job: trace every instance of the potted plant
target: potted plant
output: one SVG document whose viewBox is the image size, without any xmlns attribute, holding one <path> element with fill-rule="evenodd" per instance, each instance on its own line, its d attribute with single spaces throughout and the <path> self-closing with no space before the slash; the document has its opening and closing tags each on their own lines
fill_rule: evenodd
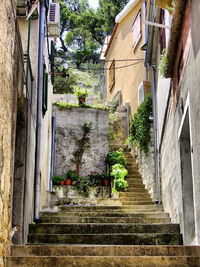
<svg viewBox="0 0 200 267">
<path fill-rule="evenodd" d="M 77 96 L 79 105 L 84 105 L 87 97 L 88 96 L 88 92 L 87 89 L 85 89 L 80 87 L 76 87 L 74 95 L 75 94 Z"/>
<path fill-rule="evenodd" d="M 63 176 L 56 175 L 52 177 L 53 185 L 59 185 L 65 181 L 63 180 L 65 180 Z"/>
<path fill-rule="evenodd" d="M 77 172 L 76 171 L 68 170 L 66 174 L 65 185 L 72 185 L 72 181 L 77 177 Z"/>
<path fill-rule="evenodd" d="M 110 185 L 110 179 L 108 175 L 106 174 L 102 174 L 102 182 L 103 186 L 109 187 Z"/>
</svg>

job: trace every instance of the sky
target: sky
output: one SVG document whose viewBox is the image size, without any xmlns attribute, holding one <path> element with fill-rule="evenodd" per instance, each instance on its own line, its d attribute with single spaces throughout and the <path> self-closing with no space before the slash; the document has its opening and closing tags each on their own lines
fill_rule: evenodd
<svg viewBox="0 0 200 267">
<path fill-rule="evenodd" d="M 89 3 L 91 7 L 96 8 L 98 7 L 98 0 L 89 0 Z"/>
</svg>

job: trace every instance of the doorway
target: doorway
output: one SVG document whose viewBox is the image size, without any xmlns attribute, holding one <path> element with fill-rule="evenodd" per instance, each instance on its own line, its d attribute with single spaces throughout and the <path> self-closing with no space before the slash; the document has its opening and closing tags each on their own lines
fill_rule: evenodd
<svg viewBox="0 0 200 267">
<path fill-rule="evenodd" d="M 183 214 L 183 234 L 184 244 L 191 244 L 195 237 L 195 223 L 194 206 L 193 189 L 193 185 L 192 162 L 192 146 L 190 132 L 190 131 L 189 108 L 187 108 L 184 118 L 180 135 L 180 152 L 181 160 L 182 192 Z"/>
</svg>

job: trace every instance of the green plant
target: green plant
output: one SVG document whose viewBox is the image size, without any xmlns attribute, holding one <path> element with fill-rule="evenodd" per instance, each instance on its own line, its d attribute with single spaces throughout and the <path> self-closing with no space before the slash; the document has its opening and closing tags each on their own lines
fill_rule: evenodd
<svg viewBox="0 0 200 267">
<path fill-rule="evenodd" d="M 73 170 L 68 170 L 66 174 L 66 178 L 69 179 L 73 180 L 77 178 L 75 177 L 78 177 L 77 172 L 76 170 L 72 171 Z"/>
<path fill-rule="evenodd" d="M 89 176 L 92 182 L 97 186 L 101 186 L 103 182 L 103 180 L 110 180 L 108 175 L 105 173 L 92 172 Z"/>
<path fill-rule="evenodd" d="M 80 176 L 80 168 L 82 163 L 83 165 L 82 158 L 85 150 L 90 147 L 90 140 L 89 135 L 92 129 L 92 122 L 84 122 L 83 127 L 82 125 L 83 134 L 82 138 L 79 139 L 75 134 L 74 132 L 71 132 L 71 134 L 75 141 L 77 146 L 76 150 L 73 153 L 73 158 L 70 160 L 77 165 L 76 166 L 77 175 Z"/>
<path fill-rule="evenodd" d="M 123 149 L 119 149 L 118 151 L 113 152 L 109 152 L 109 154 L 107 156 L 107 161 L 110 167 L 111 166 L 116 164 L 120 164 L 124 166 L 126 165 L 126 161 L 125 157 L 123 153 Z"/>
<path fill-rule="evenodd" d="M 60 185 L 61 181 L 64 181 L 66 179 L 62 176 L 59 176 L 57 175 L 52 177 L 53 185 Z"/>
<path fill-rule="evenodd" d="M 58 106 L 61 110 L 67 109 L 80 108 L 80 106 L 81 105 L 69 103 L 61 103 L 57 102 L 52 105 Z M 93 105 L 89 105 L 85 104 L 81 106 L 81 108 L 90 108 L 104 110 L 109 111 L 109 107 L 108 107 L 104 105 L 99 104 Z"/>
<path fill-rule="evenodd" d="M 96 184 L 91 180 L 89 176 L 83 176 L 79 177 L 75 177 L 77 178 L 73 181 L 73 185 L 75 189 L 78 193 L 84 197 L 88 197 L 89 195 L 89 188 L 92 187 L 96 186 Z"/>
<path fill-rule="evenodd" d="M 145 99 L 142 104 L 138 107 L 137 112 L 136 112 L 131 120 L 130 127 L 130 135 L 126 142 L 129 146 L 134 146 L 139 147 L 140 150 L 145 152 L 146 154 L 148 151 L 148 146 L 150 139 L 150 122 L 149 118 L 152 114 L 152 96 L 150 95 L 145 98 Z"/>
<path fill-rule="evenodd" d="M 168 67 L 168 63 L 167 50 L 165 49 L 164 48 L 160 57 L 159 70 L 162 77 L 165 77 L 165 75 L 167 71 Z"/>
<path fill-rule="evenodd" d="M 121 191 L 125 191 L 128 186 L 128 182 L 124 180 L 125 177 L 128 173 L 127 169 L 122 165 L 120 164 L 116 164 L 111 167 L 111 171 L 110 175 L 114 177 L 113 184 L 112 192 Z"/>
<path fill-rule="evenodd" d="M 172 1 L 171 6 L 166 5 L 168 6 L 164 7 L 172 14 L 176 5 L 176 1 L 174 1 L 176 0 Z"/>
</svg>

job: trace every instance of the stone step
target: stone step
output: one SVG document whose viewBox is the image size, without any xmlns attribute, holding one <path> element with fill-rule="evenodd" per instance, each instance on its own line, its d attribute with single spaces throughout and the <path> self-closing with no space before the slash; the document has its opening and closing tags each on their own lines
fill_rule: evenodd
<svg viewBox="0 0 200 267">
<path fill-rule="evenodd" d="M 62 206 L 63 205 L 59 206 L 59 209 L 62 211 L 70 212 L 71 211 L 96 211 L 98 210 L 103 211 L 116 210 L 133 210 L 131 211 L 138 210 L 146 210 L 151 211 L 149 210 L 158 211 L 163 211 L 163 209 L 162 205 L 141 205 L 143 206 L 138 205 L 134 205 L 130 206 L 131 205 L 125 206 L 107 206 L 98 205 L 91 206 L 79 205 L 75 205 L 69 206 L 71 205 L 66 205 Z"/>
<path fill-rule="evenodd" d="M 58 216 L 65 217 L 63 216 L 72 217 L 143 217 L 148 218 L 146 217 L 154 218 L 169 217 L 169 215 L 168 213 L 160 212 L 143 212 L 137 213 L 121 211 L 110 211 L 108 212 L 104 211 L 90 212 L 87 211 L 83 212 L 72 212 L 65 214 L 67 213 L 61 212 L 44 212 L 39 215 L 42 217 L 46 217 L 50 216 L 51 217 L 55 216 L 60 217 Z"/>
<path fill-rule="evenodd" d="M 152 201 L 149 195 L 145 195 L 147 196 L 135 196 L 135 197 L 133 196 L 129 197 L 131 196 L 124 197 L 126 196 L 117 198 L 121 201 Z"/>
<path fill-rule="evenodd" d="M 144 185 L 142 179 L 134 179 L 136 178 L 128 179 L 127 177 L 126 181 L 128 182 L 129 186 L 131 185 L 140 184 Z"/>
<path fill-rule="evenodd" d="M 29 234 L 41 234 L 45 235 L 54 234 L 105 234 L 112 233 L 116 234 L 117 233 L 121 234 L 126 233 L 162 233 L 166 234 L 171 233 L 175 233 L 175 234 L 180 232 L 179 225 L 171 223 L 167 224 L 131 224 L 125 223 L 121 224 L 119 223 L 111 224 L 107 223 L 107 224 L 102 223 L 90 224 L 79 224 L 69 223 L 63 224 L 57 223 L 51 224 L 53 223 L 41 223 L 39 224 L 30 224 L 29 229 Z"/>
<path fill-rule="evenodd" d="M 45 216 L 40 218 L 42 223 L 85 223 L 94 223 L 92 224 L 99 223 L 133 223 L 144 223 L 148 224 L 153 223 L 170 223 L 171 221 L 170 217 L 140 217 L 142 216 L 136 217 L 123 217 L 125 216 L 119 217 L 114 216 L 107 217 L 101 216 L 103 217 L 83 217 L 73 216 L 75 217 L 70 216 L 66 217 L 67 216 Z"/>
<path fill-rule="evenodd" d="M 144 192 L 137 192 L 133 191 L 135 192 L 119 192 L 119 197 L 144 197 L 149 196 L 149 193 L 148 192 L 142 193 Z"/>
<path fill-rule="evenodd" d="M 152 205 L 153 204 L 152 200 L 146 201 L 140 201 L 142 200 L 135 201 L 131 201 L 121 200 L 122 205 Z"/>
<path fill-rule="evenodd" d="M 51 257 L 47 256 L 32 257 L 7 257 L 7 267 L 17 267 L 15 266 L 26 267 L 30 266 L 33 267 L 49 267 L 53 266 L 62 267 L 72 267 L 76 266 L 87 267 L 114 267 L 118 266 L 129 267 L 180 267 L 200 267 L 200 257 L 188 256 L 142 256 L 138 257 L 132 256 L 87 256 L 55 256 Z"/>
<path fill-rule="evenodd" d="M 92 244 L 121 245 L 178 245 L 182 245 L 182 238 L 181 234 L 159 233 L 142 233 L 138 234 L 132 233 L 108 233 L 106 234 L 47 234 L 49 235 L 41 234 L 29 234 L 28 239 L 28 243 L 35 244 L 88 244 Z"/>
<path fill-rule="evenodd" d="M 162 245 L 158 246 L 154 245 L 154 246 L 149 245 L 149 246 L 131 246 L 123 245 L 125 246 L 116 245 L 118 246 L 112 245 L 52 245 L 29 245 L 23 246 L 17 245 L 11 247 L 11 255 L 15 257 L 42 256 L 145 256 L 200 256 L 200 246 L 172 246 L 166 245 L 162 246 Z"/>
</svg>

